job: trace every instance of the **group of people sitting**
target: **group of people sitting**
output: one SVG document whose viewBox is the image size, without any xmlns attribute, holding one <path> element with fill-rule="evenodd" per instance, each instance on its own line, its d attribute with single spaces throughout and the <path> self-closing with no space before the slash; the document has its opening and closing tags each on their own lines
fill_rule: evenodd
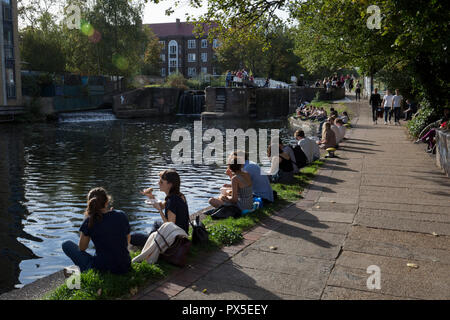
<svg viewBox="0 0 450 320">
<path fill-rule="evenodd" d="M 62 245 L 62 250 L 82 272 L 91 269 L 118 274 L 123 274 L 131 271 L 131 260 L 129 252 L 130 245 L 143 248 L 151 234 L 157 231 L 162 223 L 155 223 L 151 232 L 147 233 L 136 232 L 132 233 L 128 219 L 124 212 L 111 207 L 112 198 L 103 187 L 98 187 L 89 191 L 87 198 L 87 206 L 84 213 L 86 217 L 79 230 L 80 236 L 78 244 L 71 241 L 65 241 Z M 258 164 L 249 160 L 249 154 L 243 151 L 236 151 L 229 155 L 226 173 L 230 179 L 230 183 L 222 186 L 220 197 L 209 199 L 209 204 L 215 208 L 226 206 L 233 206 L 242 212 L 254 209 L 254 197 L 260 197 L 265 204 L 274 202 L 277 197 L 269 182 L 289 183 L 300 168 L 320 158 L 319 145 L 313 140 L 306 138 L 303 130 L 297 130 L 294 135 L 297 142 L 296 146 L 283 145 L 280 139 L 279 145 L 271 145 L 267 150 L 272 163 L 270 175 L 265 175 Z M 173 169 L 167 169 L 159 173 L 159 190 L 166 194 L 164 201 L 156 201 L 152 188 L 142 189 L 141 194 L 148 198 L 147 202 L 157 209 L 163 223 L 172 222 L 188 234 L 190 219 L 187 200 L 180 190 L 181 182 L 179 174 Z M 95 256 L 86 252 L 91 239 L 95 247 Z M 272 155 L 270 150 L 275 147 L 279 148 L 278 156 Z"/>
<path fill-rule="evenodd" d="M 345 124 L 348 123 L 349 119 L 347 112 L 343 112 L 343 116 L 339 116 L 337 112 L 331 107 L 330 117 L 326 120 L 320 123 L 320 127 L 319 132 L 321 132 L 321 139 L 317 143 L 320 147 L 324 149 L 331 148 L 337 148 L 340 142 L 345 139 L 346 129 Z"/>
</svg>

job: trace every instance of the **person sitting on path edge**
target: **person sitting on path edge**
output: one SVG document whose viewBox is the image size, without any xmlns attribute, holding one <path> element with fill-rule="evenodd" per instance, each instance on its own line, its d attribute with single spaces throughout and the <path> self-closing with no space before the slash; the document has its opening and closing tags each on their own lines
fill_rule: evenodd
<svg viewBox="0 0 450 320">
<path fill-rule="evenodd" d="M 221 206 L 233 205 L 238 207 L 241 211 L 246 210 L 251 210 L 253 207 L 253 197 L 252 182 L 250 174 L 242 170 L 244 164 L 239 164 L 236 156 L 233 156 L 228 159 L 228 167 L 226 173 L 230 178 L 231 182 L 231 195 L 222 195 L 218 198 L 209 198 L 209 204 L 217 209 Z"/>
<path fill-rule="evenodd" d="M 181 180 L 178 173 L 173 169 L 168 169 L 159 173 L 160 178 L 159 181 L 159 185 L 160 191 L 164 192 L 166 195 L 164 202 L 154 202 L 153 205 L 159 212 L 163 223 L 168 222 L 173 222 L 187 233 L 189 230 L 189 211 L 187 201 L 184 195 L 180 191 Z M 132 233 L 130 243 L 135 246 L 144 246 L 149 236 L 150 235 L 139 233 Z M 151 200 L 155 199 L 151 188 L 148 188 L 141 192 Z M 159 226 L 156 222 L 152 232 L 156 231 Z"/>
<path fill-rule="evenodd" d="M 62 244 L 62 248 L 65 254 L 79 267 L 81 272 L 91 269 L 118 274 L 123 274 L 131 271 L 131 260 L 128 248 L 128 244 L 130 240 L 130 227 L 128 219 L 123 211 L 109 209 L 109 204 L 112 200 L 104 188 L 99 187 L 91 190 L 88 194 L 88 202 L 85 214 L 86 218 L 80 228 L 80 237 L 78 245 L 71 241 L 67 241 Z M 94 244 L 96 253 L 94 257 L 86 252 L 91 238 Z"/>
<path fill-rule="evenodd" d="M 318 145 L 312 140 L 308 138 L 306 138 L 303 130 L 297 130 L 294 134 L 295 139 L 298 141 L 297 143 L 301 148 L 305 154 L 308 160 L 308 163 L 312 163 L 314 161 L 319 159 L 320 157 L 320 151 Z"/>
<path fill-rule="evenodd" d="M 253 195 L 261 198 L 264 204 L 270 203 L 274 202 L 275 197 L 275 193 L 271 187 L 269 179 L 267 175 L 261 174 L 261 167 L 256 163 L 249 160 L 249 156 L 248 152 L 238 150 L 238 151 L 232 153 L 231 156 L 235 156 L 239 159 L 244 160 L 243 171 L 248 172 L 251 176 L 253 192 Z M 231 185 L 228 186 L 231 187 Z"/>
</svg>

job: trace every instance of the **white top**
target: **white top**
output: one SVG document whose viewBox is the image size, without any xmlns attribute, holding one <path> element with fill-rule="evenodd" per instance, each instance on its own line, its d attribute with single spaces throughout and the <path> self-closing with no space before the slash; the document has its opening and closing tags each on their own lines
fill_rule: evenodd
<svg viewBox="0 0 450 320">
<path fill-rule="evenodd" d="M 384 106 L 382 107 L 390 107 L 392 106 L 393 96 L 391 95 L 386 95 L 382 98 L 384 99 Z"/>
<path fill-rule="evenodd" d="M 337 128 L 337 134 L 335 130 L 336 135 L 336 139 L 340 141 L 345 137 L 346 129 L 344 126 L 336 126 Z"/>
<path fill-rule="evenodd" d="M 314 141 L 308 138 L 304 138 L 300 140 L 299 139 L 298 144 L 302 150 L 305 154 L 307 158 L 309 163 L 311 163 L 315 159 L 319 159 L 320 157 L 320 150 L 318 144 Z"/>
<path fill-rule="evenodd" d="M 396 108 L 401 106 L 401 102 L 403 98 L 401 95 L 394 95 L 393 98 L 393 107 Z"/>
<path fill-rule="evenodd" d="M 342 137 L 340 137 L 340 133 L 338 127 L 335 125 L 331 125 L 331 128 L 335 134 L 336 138 L 336 143 L 339 143 L 342 139 Z"/>
</svg>

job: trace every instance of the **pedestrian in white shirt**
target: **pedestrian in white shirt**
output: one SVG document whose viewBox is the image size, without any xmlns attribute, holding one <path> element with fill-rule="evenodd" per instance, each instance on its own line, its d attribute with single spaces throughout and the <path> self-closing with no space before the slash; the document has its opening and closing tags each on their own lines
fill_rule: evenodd
<svg viewBox="0 0 450 320">
<path fill-rule="evenodd" d="M 400 120 L 401 106 L 401 105 L 403 98 L 399 93 L 399 90 L 397 89 L 395 90 L 395 94 L 393 97 L 393 109 L 395 125 L 400 125 L 399 120 Z"/>
<path fill-rule="evenodd" d="M 320 158 L 320 151 L 319 147 L 315 141 L 305 137 L 305 134 L 303 130 L 297 130 L 294 134 L 294 136 L 297 141 L 297 143 L 305 154 L 308 160 L 308 164 Z"/>
<path fill-rule="evenodd" d="M 383 108 L 384 106 L 384 117 L 385 119 L 384 124 L 387 125 L 388 116 L 389 114 L 389 121 L 391 124 L 391 112 L 393 100 L 393 96 L 391 94 L 390 90 L 387 90 L 386 94 L 383 98 L 382 103 Z"/>
</svg>

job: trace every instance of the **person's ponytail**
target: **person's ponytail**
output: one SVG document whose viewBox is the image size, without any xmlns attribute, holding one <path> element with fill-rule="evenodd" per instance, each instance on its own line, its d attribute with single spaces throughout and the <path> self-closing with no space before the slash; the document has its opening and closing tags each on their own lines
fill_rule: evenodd
<svg viewBox="0 0 450 320">
<path fill-rule="evenodd" d="M 88 195 L 88 200 L 87 207 L 85 213 L 89 218 L 88 228 L 92 228 L 96 223 L 102 222 L 102 209 L 105 209 L 106 203 L 111 201 L 111 197 L 106 193 L 106 190 L 100 187 L 101 188 L 95 188 L 90 191 Z"/>
</svg>

